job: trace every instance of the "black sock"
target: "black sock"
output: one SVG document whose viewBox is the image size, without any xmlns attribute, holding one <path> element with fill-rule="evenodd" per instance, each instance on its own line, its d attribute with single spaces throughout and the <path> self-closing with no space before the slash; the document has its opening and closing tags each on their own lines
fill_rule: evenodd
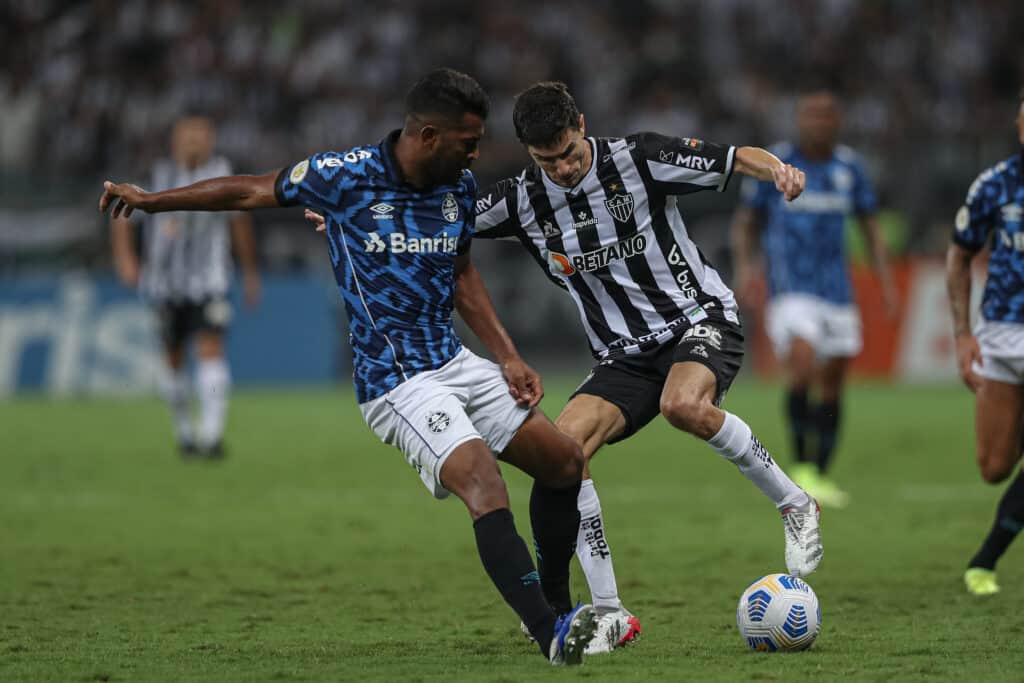
<svg viewBox="0 0 1024 683">
<path fill-rule="evenodd" d="M 821 403 L 816 410 L 816 428 L 818 435 L 818 445 L 817 462 L 819 470 L 822 474 L 826 472 L 830 464 L 835 448 L 840 420 L 840 402 L 836 400 Z"/>
<path fill-rule="evenodd" d="M 1017 476 L 1006 489 L 998 505 L 995 521 L 981 548 L 970 562 L 968 567 L 978 567 L 993 570 L 998 560 L 1024 526 L 1024 472 L 1018 472 Z"/>
<path fill-rule="evenodd" d="M 542 654 L 547 658 L 554 633 L 556 616 L 543 595 L 539 581 L 539 577 L 531 559 L 527 545 L 515 529 L 512 513 L 505 507 L 483 515 L 473 523 L 479 553 L 485 569 L 504 599 L 520 617 L 540 646 Z"/>
<path fill-rule="evenodd" d="M 791 389 L 787 394 L 787 410 L 790 429 L 796 461 L 801 463 L 810 461 L 810 456 L 806 438 L 809 426 L 809 410 L 807 389 Z"/>
<path fill-rule="evenodd" d="M 580 517 L 577 504 L 581 483 L 566 489 L 551 489 L 534 482 L 530 502 L 531 522 L 542 589 L 549 604 L 559 615 L 568 613 L 572 608 L 569 584 L 570 561 L 574 554 L 580 521 Z"/>
</svg>

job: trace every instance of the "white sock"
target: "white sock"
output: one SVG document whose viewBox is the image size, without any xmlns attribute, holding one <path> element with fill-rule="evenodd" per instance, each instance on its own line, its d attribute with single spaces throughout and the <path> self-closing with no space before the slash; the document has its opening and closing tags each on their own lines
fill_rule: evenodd
<svg viewBox="0 0 1024 683">
<path fill-rule="evenodd" d="M 164 372 L 160 373 L 160 390 L 171 410 L 176 439 L 181 443 L 193 442 L 194 437 L 191 412 L 190 408 L 189 377 L 184 367 L 177 370 L 165 365 Z"/>
<path fill-rule="evenodd" d="M 225 424 L 229 390 L 230 390 L 230 373 L 226 361 L 222 358 L 200 360 L 198 364 L 197 380 L 200 405 L 199 438 L 199 445 L 205 447 L 213 445 L 222 439 Z"/>
<path fill-rule="evenodd" d="M 718 454 L 735 464 L 741 472 L 781 509 L 787 505 L 803 503 L 806 495 L 776 464 L 745 422 L 733 414 L 726 412 L 724 423 L 719 431 L 707 442 Z"/>
<path fill-rule="evenodd" d="M 619 599 L 610 548 L 605 537 L 600 504 L 592 479 L 585 479 L 582 483 L 578 499 L 578 503 L 581 519 L 578 535 L 576 552 L 591 591 L 593 604 L 596 610 L 603 613 L 620 609 L 623 605 Z"/>
</svg>

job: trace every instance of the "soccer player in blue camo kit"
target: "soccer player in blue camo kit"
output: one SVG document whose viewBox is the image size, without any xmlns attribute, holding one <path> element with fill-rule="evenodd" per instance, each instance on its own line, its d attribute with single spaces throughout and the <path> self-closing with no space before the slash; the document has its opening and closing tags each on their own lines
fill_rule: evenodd
<svg viewBox="0 0 1024 683">
<path fill-rule="evenodd" d="M 405 125 L 376 144 L 317 154 L 290 167 L 261 176 L 227 176 L 152 194 L 130 184 L 105 183 L 99 210 L 127 216 L 136 208 L 147 212 L 236 210 L 304 205 L 326 217 L 327 246 L 348 315 L 354 353 L 354 384 L 361 411 L 369 427 L 384 441 L 399 448 L 436 498 L 455 493 L 470 511 L 482 564 L 501 594 L 531 630 L 546 657 L 554 664 L 579 664 L 596 627 L 593 606 L 579 605 L 565 616 L 557 617 L 541 591 L 541 579 L 510 514 L 507 490 L 494 457 L 517 466 L 535 479 L 529 508 L 537 545 L 551 571 L 565 572 L 573 553 L 580 518 L 576 505 L 584 462 L 580 448 L 535 407 L 544 393 L 539 376 L 523 361 L 496 315 L 480 277 L 468 257 L 474 225 L 475 180 L 468 168 L 476 158 L 489 106 L 485 93 L 471 77 L 443 68 L 423 77 L 407 95 Z M 452 328 L 453 307 L 498 360 L 496 365 L 465 349 Z"/>
<path fill-rule="evenodd" d="M 1024 526 L 1024 475 L 1018 466 L 1021 460 L 1024 419 L 1024 90 L 1017 102 L 1016 126 L 1021 149 L 1015 155 L 982 172 L 969 189 L 964 206 L 958 212 L 946 259 L 947 285 L 953 321 L 959 373 L 975 396 L 976 424 L 976 458 L 983 480 L 996 485 L 1017 473 L 999 502 L 992 528 L 975 556 L 970 561 L 963 579 L 970 594 L 989 595 L 1000 591 L 994 566 Z M 969 322 L 972 258 L 990 242 L 991 248 L 980 316 L 972 332 Z"/>
<path fill-rule="evenodd" d="M 792 202 L 782 201 L 772 184 L 746 178 L 742 190 L 742 204 L 734 216 L 732 231 L 736 292 L 748 304 L 753 300 L 754 234 L 757 227 L 763 227 L 760 235 L 769 292 L 766 322 L 770 340 L 787 374 L 786 410 L 797 464 L 791 469 L 793 480 L 825 506 L 844 507 L 850 498 L 828 475 L 841 422 L 842 394 L 850 362 L 862 349 L 861 325 L 848 272 L 844 233 L 848 217 L 855 216 L 865 236 L 874 270 L 880 281 L 886 314 L 896 317 L 896 296 L 876 215 L 877 199 L 857 154 L 848 147 L 837 144 L 842 116 L 836 96 L 827 90 L 809 90 L 797 100 L 798 144 L 782 143 L 770 149 L 783 161 L 805 170 L 807 186 L 802 195 Z"/>
</svg>

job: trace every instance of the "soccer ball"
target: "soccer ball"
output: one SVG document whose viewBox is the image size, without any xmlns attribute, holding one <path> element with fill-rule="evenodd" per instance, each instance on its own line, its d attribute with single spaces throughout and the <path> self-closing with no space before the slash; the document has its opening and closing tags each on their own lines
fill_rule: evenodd
<svg viewBox="0 0 1024 683">
<path fill-rule="evenodd" d="M 737 610 L 737 622 L 740 633 L 750 648 L 756 651 L 796 651 L 808 649 L 819 634 L 821 619 L 819 601 L 809 585 L 801 579 L 787 574 L 770 574 L 759 579 L 750 585 L 741 596 Z"/>
</svg>

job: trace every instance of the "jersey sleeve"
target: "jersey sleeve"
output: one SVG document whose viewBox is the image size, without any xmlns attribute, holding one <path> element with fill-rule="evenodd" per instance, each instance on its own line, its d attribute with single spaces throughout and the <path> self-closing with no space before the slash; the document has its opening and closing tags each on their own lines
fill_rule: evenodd
<svg viewBox="0 0 1024 683">
<path fill-rule="evenodd" d="M 679 195 L 705 190 L 725 191 L 732 174 L 735 158 L 735 147 L 706 141 L 696 138 L 671 137 L 655 133 L 641 133 L 637 137 L 638 166 L 648 182 L 666 194 Z"/>
<path fill-rule="evenodd" d="M 965 203 L 958 211 L 955 218 L 952 241 L 960 246 L 973 252 L 981 250 L 996 225 L 997 207 L 996 196 L 999 190 L 990 180 L 991 173 L 987 170 L 973 182 L 968 192 Z"/>
<path fill-rule="evenodd" d="M 323 152 L 312 156 L 280 171 L 275 182 L 275 195 L 279 206 L 289 206 L 304 205 L 320 209 L 330 209 L 339 206 L 347 183 L 343 155 L 335 152 Z"/>
<path fill-rule="evenodd" d="M 522 229 L 518 214 L 517 201 L 517 187 L 515 179 L 509 178 L 497 182 L 478 193 L 475 205 L 475 236 L 486 239 L 509 238 L 518 237 Z"/>
</svg>

